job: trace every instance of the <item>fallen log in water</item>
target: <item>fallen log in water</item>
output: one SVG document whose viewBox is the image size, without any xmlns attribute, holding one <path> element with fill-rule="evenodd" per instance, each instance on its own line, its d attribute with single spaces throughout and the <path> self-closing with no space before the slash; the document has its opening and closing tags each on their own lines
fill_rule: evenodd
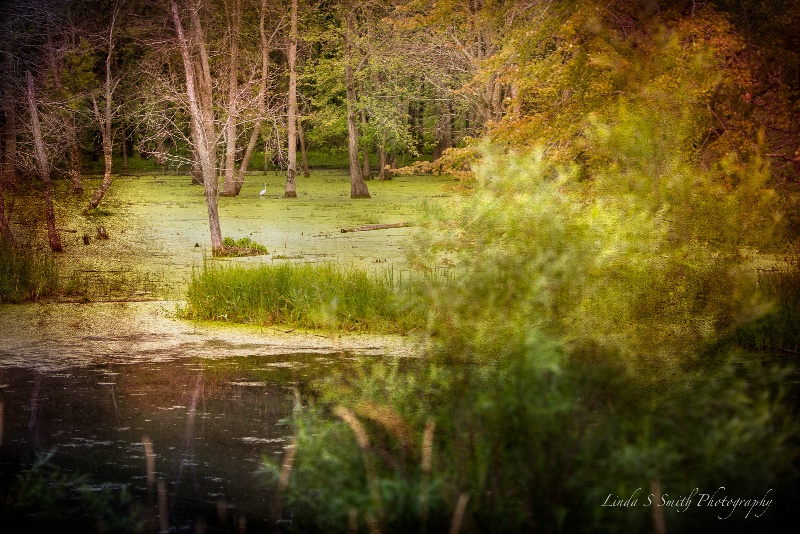
<svg viewBox="0 0 800 534">
<path fill-rule="evenodd" d="M 395 228 L 409 227 L 413 225 L 410 223 L 405 222 L 401 223 L 375 224 L 370 225 L 366 225 L 353 228 L 342 228 L 340 233 L 366 231 Z"/>
</svg>

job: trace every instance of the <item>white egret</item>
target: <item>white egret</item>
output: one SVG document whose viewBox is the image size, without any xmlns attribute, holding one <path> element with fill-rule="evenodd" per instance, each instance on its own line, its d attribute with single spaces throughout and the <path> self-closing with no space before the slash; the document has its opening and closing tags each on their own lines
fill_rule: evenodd
<svg viewBox="0 0 800 534">
<path fill-rule="evenodd" d="M 266 182 L 264 185 L 264 189 L 260 192 L 260 196 L 262 196 L 266 193 L 267 187 Z"/>
</svg>

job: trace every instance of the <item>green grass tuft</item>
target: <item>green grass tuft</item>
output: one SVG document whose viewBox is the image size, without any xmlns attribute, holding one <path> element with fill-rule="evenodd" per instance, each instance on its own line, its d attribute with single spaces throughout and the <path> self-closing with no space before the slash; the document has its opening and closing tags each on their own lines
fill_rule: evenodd
<svg viewBox="0 0 800 534">
<path fill-rule="evenodd" d="M 236 240 L 230 237 L 226 237 L 222 240 L 226 250 L 223 256 L 236 257 L 262 255 L 268 254 L 268 251 L 266 247 L 254 241 L 248 237 L 244 237 Z"/>
<path fill-rule="evenodd" d="M 0 238 L 0 302 L 20 303 L 27 301 L 35 301 L 41 298 L 55 295 L 59 288 L 58 268 L 54 261 L 48 256 L 38 255 L 17 246 L 13 246 L 4 240 Z"/>
<path fill-rule="evenodd" d="M 235 265 L 229 266 L 213 266 L 206 263 L 200 272 L 194 272 L 187 293 L 187 306 L 182 312 L 185 318 L 263 324 L 283 324 L 306 328 L 334 328 L 342 330 L 405 333 L 415 329 L 424 323 L 425 315 L 421 308 L 413 305 L 406 284 L 395 280 L 392 272 L 371 274 L 356 268 L 347 269 L 329 264 L 305 265 L 289 264 L 262 265 L 254 268 Z"/>
</svg>

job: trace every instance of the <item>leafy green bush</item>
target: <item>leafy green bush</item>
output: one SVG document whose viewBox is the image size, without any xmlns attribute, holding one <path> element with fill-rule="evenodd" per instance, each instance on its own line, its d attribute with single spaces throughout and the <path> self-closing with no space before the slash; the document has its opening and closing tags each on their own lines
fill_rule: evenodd
<svg viewBox="0 0 800 534">
<path fill-rule="evenodd" d="M 724 209 L 705 211 L 719 221 L 696 227 L 686 224 L 696 206 L 680 181 L 664 189 L 659 197 L 634 189 L 622 192 L 611 173 L 589 183 L 576 179 L 576 169 L 554 167 L 539 152 L 526 156 L 487 156 L 478 171 L 475 191 L 454 206 L 433 213 L 409 255 L 417 265 L 449 265 L 452 273 L 449 284 L 423 283 L 419 290 L 428 308 L 428 339 L 422 360 L 363 366 L 353 376 L 334 377 L 319 385 L 320 397 L 309 410 L 295 413 L 297 449 L 287 499 L 299 517 L 323 530 L 342 529 L 353 520 L 393 531 L 447 529 L 467 496 L 463 529 L 470 531 L 514 532 L 534 528 L 575 532 L 647 530 L 654 512 L 642 503 L 657 487 L 670 496 L 727 488 L 728 495 L 759 499 L 791 478 L 795 431 L 783 405 L 784 370 L 747 364 L 746 357 L 723 343 L 738 326 L 754 318 L 761 309 L 732 228 L 752 221 L 727 217 L 751 204 L 726 195 Z M 668 528 L 721 528 L 717 514 L 699 506 L 685 509 L 664 507 Z M 636 508 L 602 507 L 607 497 L 627 498 L 639 488 L 641 499 Z M 715 184 L 691 178 L 698 195 L 714 192 Z M 740 510 L 725 530 L 749 529 Z M 781 521 L 768 514 L 758 527 Z"/>
<path fill-rule="evenodd" d="M 392 277 L 392 273 L 372 275 L 362 270 L 341 268 L 333 265 L 264 264 L 257 267 L 211 265 L 206 262 L 201 271 L 194 273 L 186 295 L 187 306 L 183 313 L 186 318 L 269 324 L 283 324 L 311 328 L 336 328 L 346 330 L 364 330 L 390 332 L 406 332 L 420 326 L 424 320 L 422 312 L 405 298 L 402 285 Z"/>
<path fill-rule="evenodd" d="M 26 301 L 34 301 L 38 299 L 56 294 L 59 288 L 58 268 L 54 261 L 47 256 L 35 254 L 20 247 L 11 245 L 4 240 L 0 238 L 0 302 L 7 302 L 18 303 Z"/>
</svg>

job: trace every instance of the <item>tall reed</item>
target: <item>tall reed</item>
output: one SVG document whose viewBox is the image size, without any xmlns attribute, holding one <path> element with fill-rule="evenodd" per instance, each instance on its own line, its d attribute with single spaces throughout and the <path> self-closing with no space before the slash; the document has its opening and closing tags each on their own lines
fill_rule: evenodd
<svg viewBox="0 0 800 534">
<path fill-rule="evenodd" d="M 186 296 L 187 305 L 183 311 L 185 318 L 250 323 L 265 325 L 282 324 L 308 328 L 336 328 L 341 330 L 404 333 L 416 328 L 424 322 L 424 311 L 413 302 L 408 284 L 395 279 L 393 271 L 369 273 L 363 270 L 326 264 L 265 264 L 255 267 L 213 265 L 207 262 L 200 270 L 194 272 Z"/>
</svg>

